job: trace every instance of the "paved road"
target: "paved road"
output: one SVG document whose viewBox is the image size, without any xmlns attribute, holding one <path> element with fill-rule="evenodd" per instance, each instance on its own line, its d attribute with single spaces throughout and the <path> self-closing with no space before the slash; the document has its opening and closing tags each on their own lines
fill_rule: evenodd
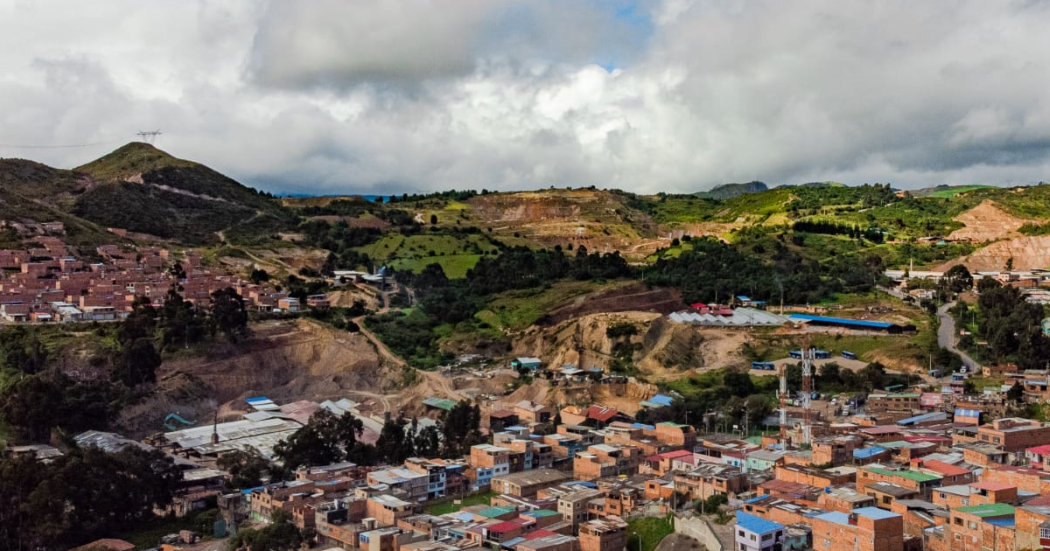
<svg viewBox="0 0 1050 551">
<path fill-rule="evenodd" d="M 955 304 L 954 301 L 945 304 L 938 309 L 937 315 L 940 322 L 938 332 L 938 345 L 959 355 L 962 359 L 963 363 L 969 370 L 972 373 L 976 372 L 980 367 L 978 363 L 969 356 L 966 352 L 961 350 L 956 347 L 956 341 L 955 337 L 957 333 L 955 329 L 955 322 L 948 312 Z"/>
</svg>

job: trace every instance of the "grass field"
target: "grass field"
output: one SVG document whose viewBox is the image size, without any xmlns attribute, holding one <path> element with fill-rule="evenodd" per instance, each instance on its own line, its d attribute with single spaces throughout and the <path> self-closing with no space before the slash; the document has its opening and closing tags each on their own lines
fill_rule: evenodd
<svg viewBox="0 0 1050 551">
<path fill-rule="evenodd" d="M 495 492 L 485 492 L 485 493 L 469 495 L 463 499 L 459 506 L 452 501 L 431 506 L 425 509 L 426 513 L 432 515 L 441 515 L 459 511 L 461 508 L 476 505 L 486 505 L 490 504 L 492 498 L 499 494 Z"/>
<path fill-rule="evenodd" d="M 436 263 L 441 265 L 447 277 L 453 279 L 465 277 L 468 270 L 474 267 L 483 255 L 473 254 L 452 255 L 408 258 L 402 258 L 391 260 L 389 264 L 397 270 L 417 272 L 421 270 L 431 263 Z"/>
<path fill-rule="evenodd" d="M 651 551 L 667 536 L 674 532 L 674 528 L 667 518 L 647 517 L 627 520 L 629 532 L 627 550 Z"/>
<path fill-rule="evenodd" d="M 927 197 L 944 198 L 951 198 L 959 194 L 979 189 L 989 188 L 994 186 L 980 185 L 967 185 L 965 186 L 959 186 L 948 189 L 938 190 L 927 195 Z"/>
<path fill-rule="evenodd" d="M 461 236 L 444 234 L 430 235 L 426 234 L 405 236 L 400 234 L 389 234 L 377 242 L 357 249 L 378 261 L 388 263 L 398 270 L 417 271 L 432 263 L 440 264 L 449 278 L 464 278 L 467 271 L 474 266 L 483 255 L 490 253 L 496 249 L 484 236 L 476 235 Z"/>
<path fill-rule="evenodd" d="M 488 309 L 478 312 L 475 317 L 493 327 L 508 330 L 525 329 L 553 308 L 567 303 L 572 299 L 600 289 L 605 290 L 632 283 L 631 281 L 598 283 L 586 281 L 560 281 L 546 288 L 531 289 L 501 293 L 492 301 Z"/>
</svg>

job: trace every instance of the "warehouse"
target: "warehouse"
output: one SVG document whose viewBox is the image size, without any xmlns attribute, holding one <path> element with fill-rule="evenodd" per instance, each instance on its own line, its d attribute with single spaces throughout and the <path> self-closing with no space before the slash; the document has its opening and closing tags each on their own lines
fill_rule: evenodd
<svg viewBox="0 0 1050 551">
<path fill-rule="evenodd" d="M 916 332 L 916 326 L 909 324 L 903 325 L 886 322 L 873 321 L 834 317 L 821 316 L 804 314 L 791 314 L 788 318 L 797 323 L 803 323 L 814 325 L 839 327 L 847 329 L 884 332 L 890 334 L 900 334 L 906 332 Z"/>
</svg>

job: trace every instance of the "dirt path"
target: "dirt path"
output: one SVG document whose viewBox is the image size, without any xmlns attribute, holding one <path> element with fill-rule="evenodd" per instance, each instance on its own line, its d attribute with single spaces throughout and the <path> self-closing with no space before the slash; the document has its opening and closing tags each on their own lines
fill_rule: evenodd
<svg viewBox="0 0 1050 551">
<path fill-rule="evenodd" d="M 418 373 L 424 378 L 435 388 L 445 393 L 449 398 L 457 401 L 466 399 L 463 395 L 458 392 L 453 386 L 450 379 L 447 378 L 440 373 L 435 371 L 427 371 L 419 370 Z"/>
<path fill-rule="evenodd" d="M 980 369 L 979 364 L 964 351 L 957 348 L 955 337 L 956 333 L 954 320 L 948 312 L 955 304 L 955 302 L 949 302 L 938 309 L 937 314 L 940 323 L 938 331 L 938 343 L 941 347 L 957 354 L 961 357 L 964 365 L 973 373 Z"/>
</svg>

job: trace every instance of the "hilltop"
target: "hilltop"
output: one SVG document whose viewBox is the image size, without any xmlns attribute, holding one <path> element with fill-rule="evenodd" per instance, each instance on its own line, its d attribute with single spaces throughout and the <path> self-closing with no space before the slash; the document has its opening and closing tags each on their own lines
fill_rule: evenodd
<svg viewBox="0 0 1050 551">
<path fill-rule="evenodd" d="M 261 232 L 272 233 L 292 224 L 293 220 L 273 198 L 243 185 L 203 165 L 175 158 L 145 143 L 131 143 L 103 157 L 74 169 L 100 183 L 76 199 L 73 210 L 74 214 L 106 226 L 199 244 L 218 241 L 219 232 L 244 237 Z"/>
</svg>

